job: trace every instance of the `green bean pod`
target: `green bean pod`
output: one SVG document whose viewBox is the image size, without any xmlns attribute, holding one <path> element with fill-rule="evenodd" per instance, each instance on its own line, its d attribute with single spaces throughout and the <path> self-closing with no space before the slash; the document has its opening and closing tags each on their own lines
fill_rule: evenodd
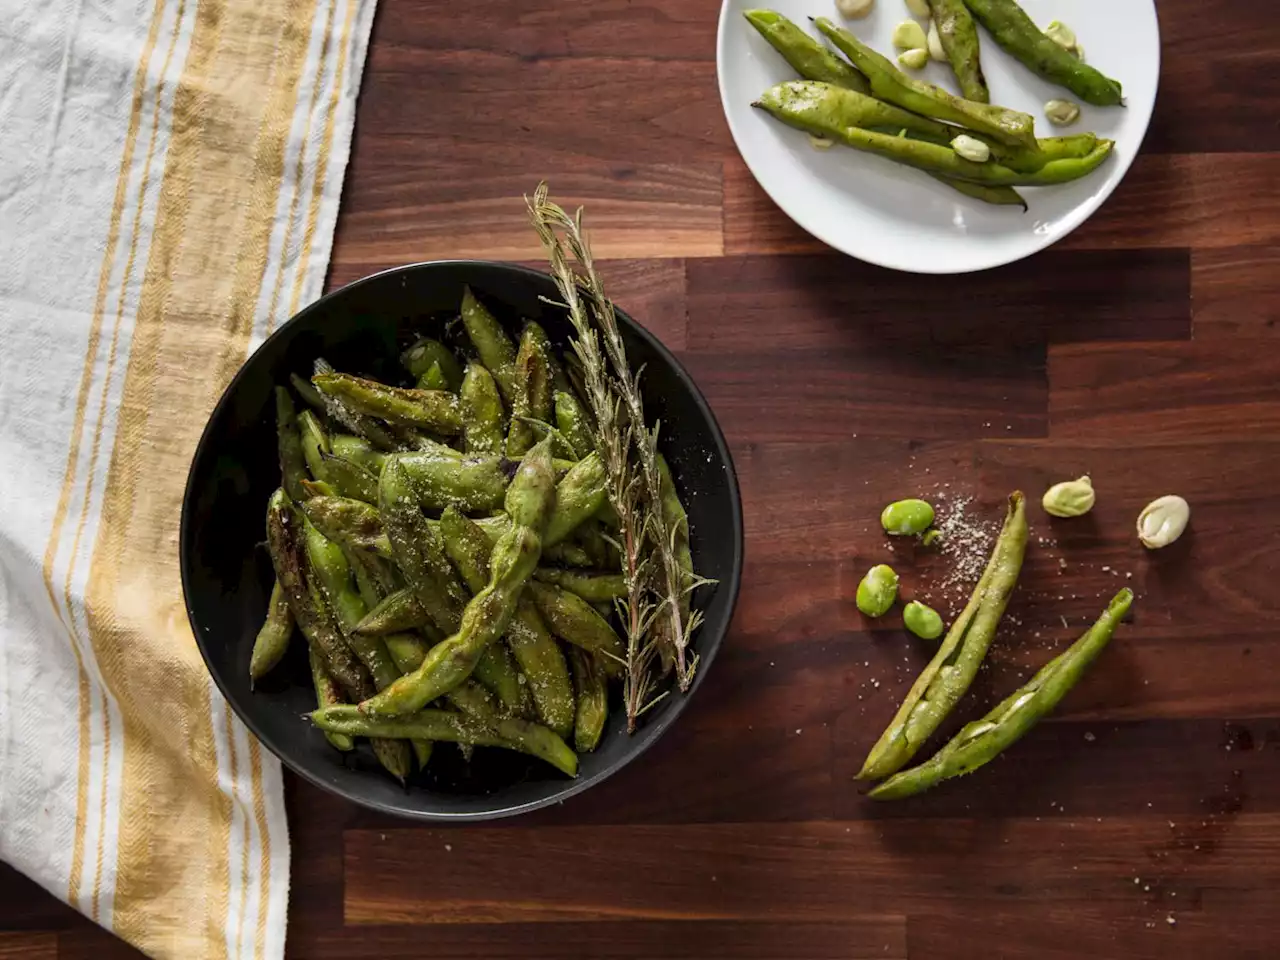
<svg viewBox="0 0 1280 960">
<path fill-rule="evenodd" d="M 446 636 L 458 632 L 469 595 L 450 564 L 435 526 L 423 516 L 414 501 L 415 495 L 399 458 L 388 461 L 380 480 L 380 506 L 394 557 L 419 603 L 433 624 Z M 524 713 L 528 705 L 528 692 L 520 682 L 519 674 L 509 652 L 500 644 L 481 651 L 474 669 L 476 678 L 495 692 L 514 712 Z M 361 627 L 367 631 L 373 625 L 362 623 Z"/>
<path fill-rule="evenodd" d="M 533 320 L 528 320 L 525 325 L 523 332 L 533 337 L 537 345 L 546 357 L 548 371 L 550 375 L 552 393 L 562 391 L 571 391 L 572 387 L 563 367 L 558 358 L 558 352 L 543 327 Z"/>
<path fill-rule="evenodd" d="M 593 453 L 570 467 L 557 485 L 555 503 L 543 540 L 544 554 L 551 560 L 573 566 L 591 566 L 593 561 L 582 549 L 562 542 L 588 519 L 600 511 L 606 501 L 604 466 L 598 455 Z M 476 520 L 492 541 L 496 541 L 509 527 L 509 518 L 501 514 Z"/>
<path fill-rule="evenodd" d="M 394 662 L 401 674 L 410 674 L 419 667 L 429 651 L 430 645 L 420 636 L 410 631 L 387 635 L 383 639 Z"/>
<path fill-rule="evenodd" d="M 376 737 L 370 739 L 370 746 L 375 756 L 384 769 L 403 785 L 412 772 L 412 764 L 413 750 L 410 742 L 400 739 Z"/>
<path fill-rule="evenodd" d="M 504 417 L 503 403 L 494 379 L 487 369 L 478 364 L 472 363 L 467 366 L 460 393 L 461 410 L 464 426 L 464 446 L 469 455 L 497 455 L 503 451 L 505 442 Z"/>
<path fill-rule="evenodd" d="M 310 669 L 318 706 L 321 710 L 338 705 L 343 703 L 342 695 L 336 683 L 328 673 L 320 656 L 313 648 L 309 653 Z M 353 738 L 349 735 L 327 731 L 323 731 L 325 737 L 333 747 L 341 751 L 348 752 L 354 749 Z"/>
<path fill-rule="evenodd" d="M 330 446 L 327 434 L 318 417 L 311 410 L 302 412 L 298 417 L 298 425 L 304 459 L 310 475 L 317 481 L 328 483 L 329 479 L 324 462 L 324 457 L 330 453 Z"/>
<path fill-rule="evenodd" d="M 309 522 L 327 538 L 348 549 L 371 552 L 381 557 L 392 558 L 391 544 L 383 529 L 382 517 L 374 506 L 361 500 L 333 495 L 316 495 L 304 500 L 299 506 Z"/>
<path fill-rule="evenodd" d="M 382 640 L 376 636 L 356 633 L 355 628 L 365 617 L 367 608 L 354 585 L 348 563 L 340 547 L 323 536 L 313 525 L 307 524 L 305 534 L 307 556 L 317 584 L 326 602 L 335 615 L 339 626 L 349 645 L 368 670 L 377 689 L 382 689 L 400 676 Z"/>
<path fill-rule="evenodd" d="M 499 718 L 490 723 L 483 723 L 462 715 L 441 710 L 424 710 L 407 715 L 400 719 L 378 719 L 362 714 L 356 707 L 341 705 L 315 711 L 310 717 L 320 729 L 352 736 L 373 736 L 389 738 L 409 738 L 450 741 L 469 746 L 493 746 L 520 751 L 544 760 L 567 775 L 577 776 L 578 757 L 554 732 L 538 724 L 513 718 Z"/>
<path fill-rule="evenodd" d="M 1020 573 L 1028 537 L 1024 497 L 1019 490 L 1009 496 L 1006 520 L 987 566 L 967 605 L 951 626 L 932 660 L 914 684 L 888 728 L 871 751 L 858 775 L 858 779 L 880 779 L 896 772 L 904 766 L 938 727 L 970 686 L 991 643 Z"/>
<path fill-rule="evenodd" d="M 1005 51 L 1043 78 L 1066 88 L 1086 102 L 1098 106 L 1124 105 L 1121 83 L 1109 78 L 1045 35 L 1014 0 L 964 0 L 965 5 Z"/>
<path fill-rule="evenodd" d="M 452 504 L 466 513 L 486 513 L 501 508 L 508 483 L 508 463 L 497 457 L 470 458 L 461 460 L 424 453 L 407 453 L 396 456 L 398 466 L 410 483 L 422 508 L 439 511 Z"/>
<path fill-rule="evenodd" d="M 457 392 L 460 388 L 463 377 L 463 370 L 457 358 L 451 350 L 439 341 L 428 337 L 421 337 L 402 353 L 400 359 L 403 366 L 415 380 L 419 380 L 428 374 L 433 366 L 438 368 L 444 386 L 437 388 Z"/>
<path fill-rule="evenodd" d="M 268 549 L 277 578 L 297 624 L 313 650 L 321 657 L 327 671 L 350 698 L 359 699 L 367 696 L 374 687 L 367 671 L 346 643 L 313 583 L 306 555 L 302 520 L 282 490 L 277 490 L 270 499 L 268 507 L 267 528 Z"/>
<path fill-rule="evenodd" d="M 668 463 L 663 455 L 658 454 L 658 463 L 660 478 L 660 505 L 666 529 L 671 531 L 673 549 L 680 578 L 679 589 L 680 623 L 686 625 L 697 621 L 691 621 L 692 597 L 696 579 L 692 558 L 689 527 L 687 513 L 679 497 Z M 657 626 L 658 651 L 662 661 L 664 672 L 670 670 L 678 660 L 676 645 L 670 618 L 661 618 Z"/>
<path fill-rule="evenodd" d="M 331 451 L 334 456 L 340 457 L 364 468 L 376 477 L 380 473 L 386 454 L 376 448 L 366 440 L 351 434 L 335 433 L 330 438 Z"/>
<path fill-rule="evenodd" d="M 785 16 L 770 10 L 759 9 L 745 11 L 744 16 L 761 35 L 801 76 L 830 83 L 866 94 L 870 92 L 868 81 L 858 70 L 832 53 Z"/>
<path fill-rule="evenodd" d="M 324 398 L 308 380 L 295 374 L 290 374 L 289 381 L 294 390 L 308 407 L 323 415 L 328 415 L 327 406 Z"/>
<path fill-rule="evenodd" d="M 544 440 L 524 458 L 506 495 L 504 504 L 512 525 L 493 548 L 489 583 L 467 603 L 459 627 L 448 639 L 435 646 L 415 673 L 400 680 L 375 697 L 360 703 L 361 712 L 374 715 L 401 715 L 417 711 L 431 701 L 451 691 L 471 675 L 482 653 L 505 632 L 516 610 L 519 596 L 541 556 L 541 539 L 556 493 L 548 443 Z M 402 473 L 390 462 L 383 471 L 382 484 Z M 403 502 L 403 497 L 384 496 L 383 503 Z M 385 520 L 390 529 L 391 518 Z"/>
<path fill-rule="evenodd" d="M 920 793 L 948 779 L 970 773 L 989 762 L 1019 739 L 1042 718 L 1051 712 L 1080 679 L 1107 645 L 1132 604 L 1133 594 L 1126 587 L 1117 594 L 1094 625 L 1070 647 L 1039 670 L 1029 682 L 1007 697 L 980 719 L 969 723 L 931 758 L 918 766 L 896 774 L 870 791 L 870 797 L 883 800 L 902 798 Z"/>
<path fill-rule="evenodd" d="M 368 608 L 354 586 L 349 565 L 341 548 L 321 535 L 312 525 L 308 524 L 305 535 L 308 559 L 315 576 L 315 581 L 329 608 L 335 614 L 338 624 L 348 644 L 369 671 L 376 690 L 384 689 L 401 676 L 402 672 L 394 662 L 385 643 L 379 637 L 356 634 L 353 628 L 365 617 Z M 376 756 L 388 772 L 403 781 L 411 771 L 409 755 L 410 745 L 401 742 L 375 739 L 371 744 Z M 429 742 L 415 742 L 411 748 L 423 764 L 429 757 L 431 749 Z"/>
<path fill-rule="evenodd" d="M 572 730 L 574 703 L 567 665 L 558 644 L 547 629 L 531 600 L 522 594 L 505 635 L 506 642 L 527 682 L 536 714 L 541 722 L 563 736 Z M 442 513 L 441 526 L 446 551 L 468 586 L 478 592 L 489 581 L 492 545 L 482 529 L 452 507 Z"/>
<path fill-rule="evenodd" d="M 354 632 L 374 636 L 383 636 L 411 630 L 418 630 L 431 621 L 431 617 L 419 601 L 413 588 L 406 587 L 389 594 L 379 601 L 355 627 Z"/>
<path fill-rule="evenodd" d="M 309 499 L 319 497 L 338 497 L 337 489 L 328 483 L 323 481 L 315 481 L 308 479 L 301 481 L 305 497 Z"/>
<path fill-rule="evenodd" d="M 603 463 L 597 454 L 592 453 L 572 467 L 556 487 L 555 506 L 546 530 L 545 545 L 551 547 L 566 539 L 582 523 L 598 511 L 606 500 L 606 475 Z"/>
<path fill-rule="evenodd" d="M 379 508 L 394 557 L 407 583 L 430 618 L 441 630 L 451 633 L 456 629 L 467 600 L 466 591 L 450 566 L 437 533 L 419 509 L 416 494 L 402 460 L 394 457 L 388 461 L 381 475 L 379 489 Z"/>
<path fill-rule="evenodd" d="M 919 114 L 950 122 L 993 137 L 1001 142 L 1030 149 L 1035 146 L 1034 119 L 1030 115 L 1000 107 L 959 98 L 938 87 L 907 76 L 890 61 L 826 18 L 819 18 L 815 21 L 819 30 L 868 78 L 872 94 L 876 97 Z"/>
<path fill-rule="evenodd" d="M 373 504 L 377 503 L 377 476 L 362 466 L 340 457 L 328 454 L 322 454 L 322 461 L 327 480 L 338 495 Z"/>
<path fill-rule="evenodd" d="M 571 391 L 563 391 L 557 390 L 553 398 L 557 428 L 566 439 L 574 452 L 574 457 L 579 460 L 586 458 L 595 448 L 594 440 L 586 414 L 576 397 Z"/>
<path fill-rule="evenodd" d="M 931 173 L 927 174 L 944 185 L 963 195 L 992 205 L 1020 207 L 1023 212 L 1028 210 L 1028 203 L 1014 188 L 1005 186 L 989 186 Z"/>
<path fill-rule="evenodd" d="M 531 717 L 534 713 L 532 695 L 507 644 L 499 639 L 486 647 L 477 659 L 472 675 L 476 680 L 493 693 L 513 716 Z"/>
<path fill-rule="evenodd" d="M 964 98 L 979 103 L 990 103 L 990 94 L 981 65 L 979 39 L 976 27 L 963 0 L 929 0 L 933 20 L 936 26 L 939 39 L 958 81 Z"/>
<path fill-rule="evenodd" d="M 580 524 L 566 543 L 581 547 L 590 558 L 591 566 L 601 569 L 620 569 L 620 562 L 614 562 L 616 550 L 610 545 L 608 537 L 598 517 L 593 515 Z"/>
<path fill-rule="evenodd" d="M 401 674 L 412 673 L 420 665 L 429 649 L 428 644 L 417 634 L 405 632 L 388 635 L 383 638 L 392 659 Z M 411 741 L 420 768 L 424 768 L 429 761 L 433 750 L 433 741 L 419 739 Z"/>
<path fill-rule="evenodd" d="M 550 359 L 544 347 L 546 338 L 540 327 L 534 332 L 535 324 L 528 324 L 522 334 L 514 365 L 513 380 L 512 417 L 507 439 L 506 454 L 513 459 L 523 456 L 536 440 L 533 429 L 527 421 L 531 419 L 548 423 L 553 415 Z"/>
<path fill-rule="evenodd" d="M 994 160 L 978 163 L 961 158 L 949 146 L 841 125 L 833 121 L 822 100 L 793 94 L 797 83 L 777 85 L 765 92 L 755 104 L 786 124 L 931 173 L 990 186 L 1038 186 L 1062 183 L 1081 178 L 1096 169 L 1110 154 L 1114 145 L 1111 140 L 1099 139 L 1086 157 L 1051 160 L 1032 172 L 1018 172 Z"/>
<path fill-rule="evenodd" d="M 568 654 L 572 667 L 577 700 L 574 727 L 574 746 L 578 753 L 594 751 L 600 741 L 608 716 L 608 679 L 605 660 L 602 654 L 592 653 L 577 647 L 570 647 Z"/>
<path fill-rule="evenodd" d="M 264 622 L 255 639 L 250 661 L 250 680 L 258 680 L 277 665 L 287 650 L 294 624 L 293 616 L 281 585 L 276 581 L 273 585 Z"/>
<path fill-rule="evenodd" d="M 377 607 L 388 595 L 403 588 L 404 582 L 400 573 L 392 561 L 374 553 L 343 546 L 344 551 L 352 568 L 361 595 L 370 611 Z"/>
<path fill-rule="evenodd" d="M 830 139 L 837 139 L 838 135 L 831 132 L 849 127 L 873 128 L 874 132 L 905 132 L 910 137 L 946 146 L 956 134 L 956 129 L 849 90 L 814 81 L 789 81 L 770 90 L 755 104 L 790 125 Z M 1011 187 L 974 184 L 939 173 L 929 173 L 938 181 L 969 197 L 997 205 L 1017 205 L 1027 209 L 1024 199 Z M 1013 148 L 1003 148 L 1012 152 L 1027 153 Z M 993 152 L 1002 145 L 992 142 Z"/>
<path fill-rule="evenodd" d="M 504 401 L 510 406 L 514 403 L 515 389 L 515 378 L 514 367 L 516 356 L 516 348 L 510 337 L 490 312 L 476 298 L 469 286 L 464 288 L 461 309 L 461 319 L 482 363 L 492 375 Z"/>
<path fill-rule="evenodd" d="M 383 423 L 373 417 L 357 410 L 341 396 L 324 393 L 311 384 L 311 389 L 320 399 L 322 405 L 321 412 L 353 434 L 365 440 L 378 449 L 384 451 L 393 451 L 402 449 L 406 446 L 391 425 Z M 335 373 L 333 366 L 322 358 L 317 358 L 314 365 L 316 375 L 330 375 Z"/>
<path fill-rule="evenodd" d="M 385 596 L 385 592 L 381 584 L 370 568 L 361 562 L 359 552 L 347 550 L 346 554 L 359 593 L 365 604 L 367 610 L 371 611 L 379 605 Z"/>
<path fill-rule="evenodd" d="M 546 548 L 542 556 L 549 563 L 568 568 L 594 568 L 598 563 L 582 545 L 572 542 L 563 542 Z"/>
<path fill-rule="evenodd" d="M 306 498 L 301 483 L 307 476 L 307 466 L 293 401 L 287 389 L 277 386 L 275 390 L 278 456 L 282 478 L 282 486 L 293 501 L 297 502 Z"/>
<path fill-rule="evenodd" d="M 456 435 L 462 433 L 462 422 L 457 397 L 450 392 L 390 387 L 375 381 L 344 374 L 316 374 L 312 381 L 322 394 L 338 399 L 360 413 L 385 420 L 394 425 L 420 428 L 447 435 Z"/>
<path fill-rule="evenodd" d="M 907 130 L 936 142 L 948 143 L 956 134 L 956 129 L 870 97 L 868 84 L 863 76 L 777 13 L 759 10 L 746 12 L 746 16 L 787 59 L 805 80 L 818 82 L 856 94 L 847 101 L 858 108 L 847 120 L 847 125 L 882 128 L 892 132 Z M 997 205 L 1016 205 L 1026 210 L 1027 204 L 1012 188 L 978 186 L 936 174 L 935 179 L 969 197 Z M 789 49 L 796 55 L 788 56 Z"/>
<path fill-rule="evenodd" d="M 610 657 L 615 665 L 623 657 L 625 650 L 622 640 L 606 620 L 586 601 L 574 594 L 557 586 L 533 580 L 526 588 L 551 631 L 565 641 L 575 646 Z"/>
<path fill-rule="evenodd" d="M 484 722 L 491 722 L 503 716 L 509 715 L 488 690 L 473 680 L 468 680 L 445 696 L 449 705 L 463 715 Z"/>
<path fill-rule="evenodd" d="M 627 595 L 625 580 L 621 574 L 603 573 L 596 571 L 573 570 L 550 567 L 539 567 L 533 576 L 539 581 L 552 584 L 575 594 L 590 603 L 609 603 Z"/>
<path fill-rule="evenodd" d="M 415 387 L 420 390 L 449 391 L 448 381 L 439 363 L 433 363 L 423 375 L 416 380 Z"/>
</svg>

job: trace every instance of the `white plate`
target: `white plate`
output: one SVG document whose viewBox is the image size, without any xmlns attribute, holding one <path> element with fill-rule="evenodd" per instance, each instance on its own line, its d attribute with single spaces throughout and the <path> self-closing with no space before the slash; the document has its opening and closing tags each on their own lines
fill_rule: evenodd
<svg viewBox="0 0 1280 960">
<path fill-rule="evenodd" d="M 1053 128 L 1043 117 L 1043 103 L 1054 98 L 1076 99 L 1068 91 L 1042 80 L 1006 54 L 980 26 L 982 62 L 994 102 L 1036 116 L 1038 136 L 1090 131 L 1117 141 L 1113 156 L 1091 175 L 1066 185 L 1020 189 L 1031 208 L 993 207 L 963 197 L 919 171 L 847 148 L 813 149 L 804 133 L 788 127 L 750 105 L 765 89 L 796 74 L 742 16 L 745 10 L 765 7 L 776 10 L 819 37 L 807 18 L 827 15 L 879 51 L 892 56 L 891 34 L 894 26 L 910 16 L 903 0 L 878 0 L 870 17 L 845 22 L 836 12 L 833 0 L 724 0 L 718 29 L 717 66 L 722 105 L 739 151 L 763 190 L 798 224 L 831 247 L 873 264 L 916 273 L 958 273 L 985 269 L 1021 259 L 1061 239 L 1094 212 L 1119 183 L 1138 152 L 1154 106 L 1160 66 L 1159 33 L 1154 0 L 1021 0 L 1021 5 L 1038 24 L 1060 19 L 1075 31 L 1090 64 L 1122 83 L 1127 106 L 1104 108 L 1082 105 L 1082 118 L 1068 128 Z M 948 64 L 932 62 L 922 71 L 908 72 L 958 93 Z"/>
</svg>

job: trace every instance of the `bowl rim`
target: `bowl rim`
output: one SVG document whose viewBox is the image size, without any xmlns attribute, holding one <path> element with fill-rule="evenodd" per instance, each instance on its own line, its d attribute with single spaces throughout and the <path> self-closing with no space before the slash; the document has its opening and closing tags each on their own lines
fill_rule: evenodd
<svg viewBox="0 0 1280 960">
<path fill-rule="evenodd" d="M 647 735 L 634 748 L 590 776 L 564 781 L 564 788 L 545 797 L 499 809 L 458 812 L 442 812 L 408 808 L 359 795 L 340 782 L 327 780 L 296 762 L 243 711 L 212 665 L 208 642 L 196 619 L 189 593 L 189 572 L 194 524 L 194 490 L 197 466 L 205 457 L 213 424 L 219 419 L 248 372 L 253 355 L 297 325 L 301 325 L 352 290 L 390 276 L 440 268 L 475 267 L 495 268 L 554 284 L 550 274 L 530 267 L 504 261 L 473 259 L 450 259 L 414 262 L 382 269 L 332 290 L 306 306 L 273 331 L 241 364 L 210 412 L 191 458 L 181 506 L 178 545 L 180 576 L 187 619 L 208 674 L 240 722 L 286 767 L 306 782 L 364 808 L 399 817 L 428 822 L 471 822 L 504 819 L 558 804 L 606 780 L 646 752 L 682 714 L 702 683 L 732 623 L 739 594 L 744 560 L 744 528 L 740 490 L 732 456 L 720 426 L 701 391 L 680 361 L 658 338 L 620 306 L 616 311 L 625 331 L 642 339 L 672 370 L 690 394 L 709 427 L 716 454 L 723 465 L 730 510 L 733 544 L 730 574 L 717 588 L 729 590 L 725 627 L 699 652 L 700 664 L 689 690 L 678 696 L 646 727 Z"/>
</svg>

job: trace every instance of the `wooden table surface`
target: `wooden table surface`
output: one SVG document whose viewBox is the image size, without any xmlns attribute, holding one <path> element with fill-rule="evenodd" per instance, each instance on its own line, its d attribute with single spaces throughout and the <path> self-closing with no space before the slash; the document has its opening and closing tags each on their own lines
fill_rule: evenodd
<svg viewBox="0 0 1280 960">
<path fill-rule="evenodd" d="M 1073 236 L 1028 261 L 972 277 L 938 278 L 886 272 L 837 255 L 803 235 L 762 194 L 735 153 L 719 107 L 713 59 L 717 0 L 469 0 L 383 0 L 371 45 L 331 272 L 333 286 L 398 262 L 457 256 L 537 260 L 520 199 L 544 176 L 565 204 L 582 202 L 613 296 L 679 354 L 710 401 L 732 445 L 745 503 L 748 559 L 735 625 L 696 702 L 657 748 L 607 783 L 557 809 L 490 826 L 426 829 L 367 814 L 288 777 L 294 860 L 288 950 L 293 957 L 571 958 L 1231 958 L 1280 956 L 1280 576 L 1275 543 L 1280 512 L 1280 25 L 1269 0 L 1159 0 L 1164 56 L 1159 103 L 1143 152 L 1117 193 Z M 1058 713 L 986 770 L 915 801 L 883 807 L 863 798 L 852 776 L 929 652 L 891 623 L 868 625 L 853 607 L 854 586 L 869 563 L 892 560 L 912 593 L 940 581 L 946 559 L 887 547 L 876 522 L 881 504 L 904 494 L 972 499 L 969 514 L 995 522 L 1004 493 L 1019 486 L 1036 498 L 1048 483 L 1089 472 L 1100 494 L 1089 519 L 1052 524 L 1036 506 L 1026 571 L 1006 624 L 962 713 L 973 716 L 1081 630 L 1121 584 L 1138 592 L 1134 620 Z M 137 956 L 4 867 L 0 876 L 0 958 Z M 1134 516 L 1150 498 L 1173 491 L 1193 504 L 1192 531 L 1174 548 L 1148 555 L 1133 537 Z M 934 593 L 954 613 L 956 591 Z"/>
</svg>

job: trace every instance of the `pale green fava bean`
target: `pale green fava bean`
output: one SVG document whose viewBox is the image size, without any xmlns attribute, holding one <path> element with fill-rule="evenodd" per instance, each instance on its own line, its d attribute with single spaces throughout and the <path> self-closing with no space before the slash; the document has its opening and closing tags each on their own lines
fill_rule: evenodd
<svg viewBox="0 0 1280 960">
<path fill-rule="evenodd" d="M 1042 505 L 1045 511 L 1054 517 L 1067 518 L 1080 516 L 1090 512 L 1096 500 L 1096 494 L 1092 486 L 1091 479 L 1087 475 L 1073 481 L 1066 481 L 1055 484 L 1048 489 L 1042 499 Z"/>
<path fill-rule="evenodd" d="M 919 499 L 907 499 L 888 504 L 881 513 L 881 522 L 884 529 L 889 535 L 915 535 L 924 533 L 933 523 L 935 514 L 931 504 Z"/>
<path fill-rule="evenodd" d="M 897 596 L 899 578 L 894 570 L 886 565 L 876 565 L 870 569 L 858 586 L 856 594 L 856 604 L 859 610 L 868 617 L 879 617 L 887 613 L 892 608 Z"/>
<path fill-rule="evenodd" d="M 912 601 L 906 605 L 903 611 L 903 618 L 904 624 L 909 631 L 922 639 L 931 640 L 936 639 L 944 633 L 945 625 L 940 615 L 930 607 L 918 601 Z"/>
</svg>

